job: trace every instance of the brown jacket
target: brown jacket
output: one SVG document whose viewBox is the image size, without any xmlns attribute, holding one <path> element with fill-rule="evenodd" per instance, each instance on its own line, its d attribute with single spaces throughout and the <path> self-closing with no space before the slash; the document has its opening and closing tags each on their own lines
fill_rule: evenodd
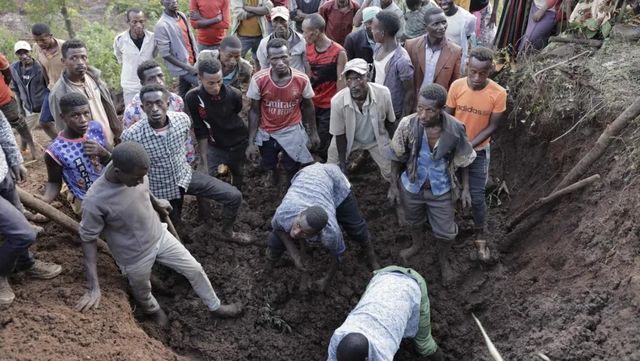
<svg viewBox="0 0 640 361">
<path fill-rule="evenodd" d="M 461 47 L 450 41 L 445 38 L 443 41 L 443 46 L 435 70 L 434 82 L 441 85 L 448 90 L 452 82 L 461 77 L 460 70 L 462 51 Z M 427 34 L 417 38 L 407 40 L 405 46 L 414 67 L 414 82 L 416 89 L 416 100 L 424 78 L 425 68 L 425 47 L 427 43 Z"/>
</svg>

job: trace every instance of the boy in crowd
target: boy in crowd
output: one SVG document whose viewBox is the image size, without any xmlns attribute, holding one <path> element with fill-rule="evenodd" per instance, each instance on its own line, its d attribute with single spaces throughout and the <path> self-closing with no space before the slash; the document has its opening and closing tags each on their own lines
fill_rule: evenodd
<svg viewBox="0 0 640 361">
<path fill-rule="evenodd" d="M 312 101 L 314 94 L 308 77 L 303 73 L 290 67 L 289 62 L 290 58 L 287 40 L 276 38 L 269 41 L 267 45 L 267 51 L 271 67 L 257 72 L 252 78 L 247 94 L 251 101 L 251 108 L 249 112 L 249 144 L 246 150 L 247 157 L 252 161 L 257 160 L 259 151 L 262 159 L 261 164 L 262 168 L 268 172 L 268 177 L 272 185 L 276 185 L 278 181 L 277 167 L 279 154 L 283 153 L 283 165 L 288 174 L 290 180 L 298 170 L 300 165 L 313 162 L 313 158 L 309 151 L 307 142 L 313 150 L 320 142 L 316 129 L 314 108 Z M 308 137 L 302 124 L 303 120 L 309 127 L 310 136 Z"/>
<path fill-rule="evenodd" d="M 137 69 L 137 76 L 142 86 L 153 84 L 158 84 L 164 86 L 164 75 L 161 67 L 155 60 L 149 60 L 141 63 Z M 124 129 L 128 128 L 133 124 L 142 119 L 146 119 L 147 116 L 142 107 L 142 103 L 140 99 L 140 94 L 136 92 L 131 101 L 126 107 L 123 116 Z M 176 112 L 184 112 L 184 101 L 180 96 L 170 91 L 168 110 Z M 192 163 L 195 159 L 195 151 L 191 135 L 189 135 L 186 144 L 185 142 L 187 162 Z"/>
<path fill-rule="evenodd" d="M 467 136 L 477 155 L 474 161 L 467 167 L 468 175 L 466 191 L 463 195 L 463 199 L 470 197 L 472 209 L 476 239 L 481 239 L 487 231 L 485 190 L 488 177 L 490 154 L 490 137 L 498 128 L 505 116 L 507 94 L 504 88 L 489 78 L 494 69 L 493 56 L 493 51 L 483 47 L 477 47 L 470 51 L 467 63 L 467 76 L 456 81 L 451 86 L 447 100 L 447 112 L 459 120 L 465 125 Z"/>
<path fill-rule="evenodd" d="M 351 185 L 339 168 L 335 165 L 315 163 L 300 170 L 292 180 L 291 185 L 272 219 L 272 230 L 268 239 L 267 257 L 272 266 L 286 250 L 295 262 L 297 268 L 305 272 L 303 256 L 294 244 L 295 240 L 301 241 L 304 249 L 304 244 L 321 245 L 333 255 L 331 264 L 325 277 L 315 282 L 319 290 L 324 291 L 338 269 L 340 259 L 346 248 L 340 226 L 342 226 L 347 234 L 364 249 L 369 264 L 374 270 L 379 267 L 376 259 L 367 225 L 358 207 L 356 198 L 351 189 Z M 303 289 L 308 285 L 303 284 Z"/>
<path fill-rule="evenodd" d="M 65 128 L 65 124 L 61 116 L 60 105 L 60 99 L 66 94 L 73 92 L 85 94 L 89 100 L 89 106 L 91 114 L 91 119 L 101 124 L 109 146 L 114 145 L 114 139 L 118 139 L 122 132 L 122 123 L 116 113 L 115 107 L 108 86 L 100 77 L 100 71 L 88 65 L 89 61 L 86 45 L 78 39 L 71 39 L 64 43 L 61 48 L 62 58 L 65 68 L 61 76 L 51 91 L 49 98 L 50 111 L 55 120 L 57 129 L 61 131 Z"/>
<path fill-rule="evenodd" d="M 328 148 L 331 141 L 330 126 L 331 100 L 338 90 L 344 89 L 345 85 L 342 72 L 347 61 L 346 52 L 342 46 L 328 37 L 325 32 L 326 21 L 318 14 L 311 14 L 305 18 L 302 27 L 304 36 L 307 43 L 307 55 L 311 71 L 310 78 L 314 93 L 313 102 L 315 109 L 315 119 L 319 136 L 321 142 L 317 152 L 322 160 L 326 162 Z"/>
<path fill-rule="evenodd" d="M 227 239 L 234 238 L 243 242 L 249 239 L 249 235 L 234 232 L 233 228 L 242 200 L 242 195 L 238 189 L 216 178 L 200 172 L 194 172 L 186 160 L 185 155 L 185 143 L 191 127 L 191 119 L 184 113 L 168 112 L 168 92 L 165 87 L 157 84 L 143 86 L 140 93 L 143 109 L 147 115 L 147 119 L 139 121 L 126 130 L 123 134 L 123 139 L 137 142 L 143 145 L 151 160 L 149 172 L 150 188 L 153 195 L 170 201 L 173 209 L 170 214 L 172 222 L 176 225 L 181 225 L 181 214 L 183 199 L 185 194 L 221 202 L 224 206 L 222 213 L 222 224 L 220 236 Z M 205 220 L 210 223 L 210 218 Z"/>
<path fill-rule="evenodd" d="M 234 87 L 225 85 L 223 81 L 222 64 L 216 59 L 200 59 L 198 63 L 199 78 L 201 85 L 187 93 L 186 98 L 187 109 L 194 123 L 194 129 L 198 143 L 200 158 L 199 169 L 208 169 L 208 173 L 214 176 L 218 174 L 219 165 L 227 165 L 231 172 L 233 185 L 238 189 L 242 189 L 245 158 L 245 151 L 248 144 L 248 129 L 244 122 L 239 115 L 243 107 L 242 93 Z"/>
<path fill-rule="evenodd" d="M 67 93 L 60 100 L 61 117 L 66 126 L 47 148 L 45 156 L 45 163 L 47 168 L 48 180 L 42 200 L 48 203 L 52 202 L 60 192 L 63 179 L 70 191 L 68 199 L 74 213 L 80 214 L 81 204 L 87 191 L 102 173 L 103 167 L 110 161 L 110 154 L 102 126 L 91 118 L 88 99 L 81 93 Z"/>
<path fill-rule="evenodd" d="M 207 276 L 202 267 L 182 244 L 168 231 L 166 225 L 160 222 L 158 214 L 166 214 L 171 207 L 166 200 L 158 200 L 149 192 L 149 182 L 146 176 L 151 166 L 149 157 L 142 146 L 133 142 L 125 142 L 115 148 L 112 155 L 113 161 L 105 170 L 104 175 L 97 180 L 86 195 L 82 210 L 82 219 L 79 230 L 82 246 L 86 273 L 89 289 L 76 305 L 77 310 L 86 311 L 99 305 L 101 294 L 97 272 L 97 239 L 102 233 L 116 262 L 129 280 L 133 296 L 144 312 L 162 327 L 168 326 L 168 318 L 152 294 L 150 279 L 153 264 L 156 262 L 173 269 L 187 278 L 196 292 L 215 317 L 237 317 L 241 312 L 241 306 L 237 304 L 222 304 L 215 293 Z"/>
<path fill-rule="evenodd" d="M 204 59 L 216 59 L 222 64 L 223 81 L 225 85 L 234 87 L 245 93 L 248 87 L 253 71 L 253 66 L 246 60 L 241 57 L 242 44 L 238 38 L 234 36 L 227 36 L 222 41 L 218 50 L 211 50 L 201 52 L 198 57 L 198 62 Z"/>
</svg>

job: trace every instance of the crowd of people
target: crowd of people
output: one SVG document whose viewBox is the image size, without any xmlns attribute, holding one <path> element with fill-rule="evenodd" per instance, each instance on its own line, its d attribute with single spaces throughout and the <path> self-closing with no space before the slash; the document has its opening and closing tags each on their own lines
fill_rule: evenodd
<svg viewBox="0 0 640 361">
<path fill-rule="evenodd" d="M 173 228 L 182 229 L 181 211 L 185 195 L 197 196 L 199 210 L 206 212 L 209 200 L 222 204 L 221 225 L 204 216 L 211 227 L 219 227 L 219 238 L 249 244 L 255 236 L 233 230 L 244 198 L 246 162 L 259 162 L 266 186 L 286 190 L 274 214 L 266 241 L 265 272 L 271 272 L 286 252 L 303 275 L 300 288 L 323 290 L 329 287 L 347 249 L 342 231 L 361 248 L 374 275 L 360 301 L 329 340 L 328 360 L 392 360 L 403 338 L 413 338 L 420 354 L 434 361 L 445 357 L 431 335 L 427 282 L 414 269 L 391 265 L 382 268 L 375 254 L 376 246 L 350 184 L 349 175 L 370 155 L 388 187 L 388 201 L 398 209 L 398 221 L 411 232 L 411 246 L 398 252 L 406 267 L 426 245 L 435 248 L 444 286 L 457 279 L 449 260 L 450 247 L 458 234 L 456 204 L 472 209 L 476 240 L 488 239 L 485 187 L 488 179 L 491 137 L 505 116 L 507 92 L 490 78 L 494 70 L 493 34 L 496 2 L 472 1 L 368 0 L 361 3 L 351 0 L 191 0 L 188 15 L 179 10 L 177 0 L 162 0 L 163 12 L 151 32 L 144 11 L 134 8 L 125 13 L 129 28 L 116 36 L 113 45 L 115 60 L 122 64 L 121 79 L 125 111 L 117 115 L 112 93 L 91 61 L 86 44 L 81 39 L 57 39 L 46 24 L 32 25 L 33 43 L 17 41 L 13 65 L 0 53 L 4 82 L 0 80 L 0 232 L 5 240 L 0 246 L 0 305 L 10 305 L 15 297 L 8 280 L 14 272 L 25 272 L 34 278 L 49 279 L 61 274 L 62 266 L 36 259 L 29 250 L 39 231 L 29 222 L 45 218 L 23 209 L 15 186 L 27 179 L 22 154 L 28 148 L 33 158 L 44 157 L 48 179 L 41 201 L 66 200 L 81 221 L 79 230 L 89 288 L 76 307 L 84 312 L 98 305 L 101 298 L 96 259 L 98 238 L 105 238 L 116 263 L 128 280 L 136 304 L 160 325 L 168 325 L 167 316 L 151 292 L 151 266 L 157 262 L 182 273 L 215 317 L 240 317 L 241 304 L 221 303 L 200 263 L 183 246 Z M 310 282 L 305 258 L 309 247 L 325 247 L 332 259 L 323 278 Z M 40 126 L 51 139 L 43 155 L 37 150 L 25 118 L 38 113 Z M 177 81 L 177 94 L 168 89 L 159 59 Z M 243 119 L 243 98 L 249 101 L 248 117 Z M 11 126 L 22 139 L 18 147 Z M 286 180 L 280 179 L 280 166 L 286 173 Z M 539 9 L 551 9 L 549 0 Z"/>
</svg>

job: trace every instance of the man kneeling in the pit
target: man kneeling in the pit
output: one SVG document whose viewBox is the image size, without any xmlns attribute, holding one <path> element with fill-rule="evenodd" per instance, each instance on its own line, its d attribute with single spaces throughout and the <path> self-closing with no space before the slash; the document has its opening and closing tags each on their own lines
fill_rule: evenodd
<svg viewBox="0 0 640 361">
<path fill-rule="evenodd" d="M 160 222 L 158 212 L 166 216 L 170 210 L 169 201 L 157 199 L 150 193 L 147 175 L 150 165 L 150 160 L 145 150 L 139 143 L 125 142 L 113 149 L 112 160 L 101 177 L 96 180 L 87 193 L 82 204 L 82 220 L 80 226 L 80 233 L 89 289 L 76 306 L 77 310 L 86 311 L 99 304 L 101 293 L 97 276 L 97 240 L 100 234 L 104 233 L 109 248 L 116 262 L 127 277 L 134 297 L 145 313 L 151 316 L 160 326 L 168 325 L 168 319 L 151 292 L 150 276 L 153 264 L 156 262 L 173 269 L 187 278 L 196 292 L 215 317 L 235 317 L 241 313 L 241 306 L 237 304 L 221 304 L 207 276 L 202 267 L 182 244 L 169 232 L 166 225 Z"/>
<path fill-rule="evenodd" d="M 367 225 L 359 209 L 349 182 L 337 165 L 316 163 L 305 167 L 296 173 L 286 194 L 272 219 L 272 231 L 268 239 L 267 257 L 272 266 L 286 250 L 290 255 L 299 270 L 306 271 L 302 258 L 293 240 L 299 240 L 302 247 L 306 244 L 320 244 L 332 253 L 332 262 L 326 276 L 315 283 L 321 291 L 325 290 L 329 281 L 336 273 L 340 259 L 346 248 L 340 227 L 341 225 L 352 240 L 357 242 L 364 248 L 369 265 L 374 269 L 378 268 Z"/>
<path fill-rule="evenodd" d="M 420 355 L 431 361 L 443 361 L 445 357 L 431 335 L 430 307 L 426 282 L 422 276 L 413 269 L 394 266 L 388 266 L 375 272 L 359 302 L 350 313 L 344 322 L 333 334 L 328 349 L 328 361 L 376 361 L 393 360 L 403 338 L 413 338 L 416 349 Z"/>
</svg>

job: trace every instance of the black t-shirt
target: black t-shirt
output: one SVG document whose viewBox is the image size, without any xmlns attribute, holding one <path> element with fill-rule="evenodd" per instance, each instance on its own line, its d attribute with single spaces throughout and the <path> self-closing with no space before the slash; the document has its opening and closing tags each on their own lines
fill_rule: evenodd
<svg viewBox="0 0 640 361">
<path fill-rule="evenodd" d="M 218 96 L 214 97 L 210 95 L 200 86 L 188 92 L 185 97 L 185 102 L 187 109 L 193 120 L 194 130 L 197 139 L 202 139 L 207 138 L 210 145 L 220 148 L 228 148 L 248 142 L 248 128 L 244 121 L 239 116 L 243 106 L 242 97 L 242 93 L 234 87 L 223 85 Z"/>
<path fill-rule="evenodd" d="M 143 34 L 143 37 L 135 39 L 133 37 L 132 39 L 134 43 L 140 51 L 145 37 Z"/>
<path fill-rule="evenodd" d="M 478 11 L 483 9 L 489 4 L 489 0 L 471 0 L 470 3 L 470 5 L 469 12 L 473 12 Z"/>
</svg>

